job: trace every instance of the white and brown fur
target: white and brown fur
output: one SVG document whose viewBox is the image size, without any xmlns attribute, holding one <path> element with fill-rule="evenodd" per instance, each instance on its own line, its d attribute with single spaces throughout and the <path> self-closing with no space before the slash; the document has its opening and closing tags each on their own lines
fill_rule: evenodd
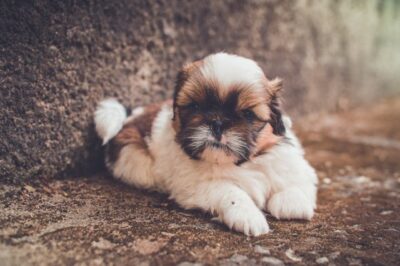
<svg viewBox="0 0 400 266">
<path fill-rule="evenodd" d="M 267 79 L 259 66 L 252 60 L 225 53 L 216 53 L 186 66 L 178 74 L 173 102 L 136 108 L 128 118 L 124 109 L 116 100 L 106 100 L 101 102 L 95 114 L 96 130 L 106 146 L 106 164 L 114 177 L 137 187 L 165 192 L 185 209 L 197 208 L 212 213 L 230 228 L 243 233 L 256 236 L 266 233 L 270 230 L 263 211 L 267 211 L 279 219 L 312 219 L 316 205 L 317 178 L 314 170 L 304 158 L 303 149 L 291 129 L 291 120 L 280 112 L 278 92 L 281 87 L 281 81 L 277 79 L 271 81 Z"/>
</svg>

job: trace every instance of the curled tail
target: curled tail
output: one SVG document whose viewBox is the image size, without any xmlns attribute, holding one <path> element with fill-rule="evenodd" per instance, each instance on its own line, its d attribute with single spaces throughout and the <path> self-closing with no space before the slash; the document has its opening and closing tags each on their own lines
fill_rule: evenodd
<svg viewBox="0 0 400 266">
<path fill-rule="evenodd" d="M 94 116 L 95 125 L 97 134 L 102 140 L 104 146 L 111 139 L 116 136 L 123 126 L 124 122 L 127 117 L 127 111 L 124 106 L 114 99 L 107 99 L 100 102 L 96 109 Z"/>
</svg>

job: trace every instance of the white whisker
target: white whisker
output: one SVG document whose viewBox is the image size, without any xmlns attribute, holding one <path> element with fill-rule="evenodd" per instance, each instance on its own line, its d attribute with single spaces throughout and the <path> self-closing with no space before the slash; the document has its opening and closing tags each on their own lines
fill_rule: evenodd
<svg viewBox="0 0 400 266">
<path fill-rule="evenodd" d="M 227 140 L 227 145 L 232 152 L 239 155 L 239 156 L 243 158 L 246 157 L 246 153 L 248 146 L 246 142 L 241 135 L 236 132 L 229 132 L 226 134 Z"/>
<path fill-rule="evenodd" d="M 188 137 L 191 142 L 189 145 L 190 147 L 194 149 L 198 149 L 202 147 L 205 143 L 210 134 L 210 132 L 209 127 L 205 126 L 199 126 L 201 127 L 191 129 L 195 132 L 190 136 Z"/>
</svg>

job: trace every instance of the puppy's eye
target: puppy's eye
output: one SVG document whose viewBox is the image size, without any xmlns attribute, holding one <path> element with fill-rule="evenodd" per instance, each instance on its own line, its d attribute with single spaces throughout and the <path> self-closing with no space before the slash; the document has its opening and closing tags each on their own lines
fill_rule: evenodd
<svg viewBox="0 0 400 266">
<path fill-rule="evenodd" d="M 253 111 L 249 109 L 247 109 L 243 111 L 243 115 L 246 119 L 251 121 L 252 120 L 255 118 L 255 115 Z"/>
<path fill-rule="evenodd" d="M 197 102 L 193 102 L 188 105 L 186 106 L 189 108 L 193 110 L 198 110 L 200 108 L 199 104 L 195 103 Z"/>
</svg>

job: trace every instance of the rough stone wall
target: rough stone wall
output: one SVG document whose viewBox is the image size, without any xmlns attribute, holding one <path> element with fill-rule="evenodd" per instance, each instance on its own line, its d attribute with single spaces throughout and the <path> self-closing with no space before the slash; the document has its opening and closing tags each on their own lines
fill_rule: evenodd
<svg viewBox="0 0 400 266">
<path fill-rule="evenodd" d="M 42 178 L 89 173 L 100 170 L 101 149 L 93 129 L 92 114 L 97 102 L 106 97 L 116 97 L 127 105 L 133 106 L 158 101 L 171 96 L 175 75 L 182 64 L 221 50 L 250 57 L 258 61 L 269 77 L 279 76 L 285 79 L 285 106 L 289 113 L 298 116 L 313 111 L 332 110 L 345 107 L 353 102 L 366 101 L 397 92 L 392 84 L 400 80 L 396 70 L 400 64 L 399 56 L 395 54 L 400 40 L 391 36 L 400 36 L 398 4 L 394 1 L 308 1 L 304 0 L 262 1 L 181 1 L 177 0 L 65 1 L 44 0 L 32 1 L 6 1 L 0 1 L 0 179 L 9 181 L 27 178 Z"/>
</svg>

